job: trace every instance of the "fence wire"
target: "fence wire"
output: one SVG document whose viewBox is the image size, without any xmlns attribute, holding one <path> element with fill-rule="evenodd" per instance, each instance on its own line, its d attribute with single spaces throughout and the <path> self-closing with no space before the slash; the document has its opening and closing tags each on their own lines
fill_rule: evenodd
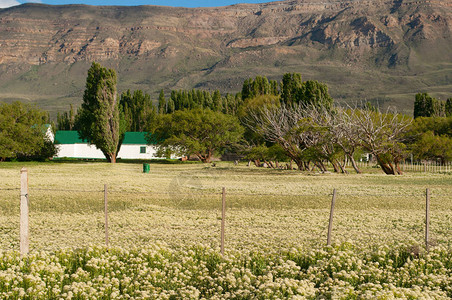
<svg viewBox="0 0 452 300">
<path fill-rule="evenodd" d="M 29 191 L 42 191 L 59 192 L 69 192 L 86 193 L 97 193 L 104 192 L 104 190 L 82 190 L 64 189 L 52 189 L 46 188 L 48 189 L 40 188 L 29 188 Z"/>
<path fill-rule="evenodd" d="M 109 189 L 106 191 L 110 194 L 135 195 L 164 196 L 171 196 L 175 195 L 186 196 L 212 196 L 221 195 L 222 191 L 216 192 L 172 192 L 171 191 L 165 192 L 155 192 L 151 191 L 147 192 L 137 191 L 126 191 L 123 189 Z M 308 193 L 298 194 L 292 194 L 260 193 L 240 192 L 227 190 L 226 192 L 228 196 L 234 196 L 239 197 L 243 196 L 278 197 L 328 197 L 333 195 L 332 192 L 328 193 L 320 193 L 312 194 Z M 425 192 L 422 194 L 417 193 L 403 194 L 393 194 L 389 193 L 381 194 L 363 193 L 365 194 L 346 192 L 342 192 L 338 189 L 335 195 L 343 197 L 370 197 L 393 198 L 421 197 L 425 196 Z M 75 189 L 47 188 L 41 188 L 29 187 L 29 191 L 65 192 L 72 193 L 105 193 L 104 189 L 93 190 Z M 21 188 L 0 188 L 0 191 L 17 191 Z M 434 195 L 434 189 L 432 195 Z"/>
<path fill-rule="evenodd" d="M 123 246 L 138 245 L 159 241 L 174 245 L 182 245 L 186 243 L 211 243 L 214 247 L 218 247 L 221 215 L 221 188 L 216 193 L 210 189 L 203 192 L 195 191 L 176 191 L 160 192 L 127 190 L 127 187 L 115 186 L 113 190 L 107 187 L 109 239 L 112 246 Z M 326 233 L 332 192 L 283 194 L 242 192 L 226 189 L 226 248 L 240 249 L 248 247 L 259 247 L 264 244 L 281 247 L 294 243 L 306 245 L 326 242 Z M 342 191 L 338 188 L 333 230 L 333 241 L 383 242 L 397 240 L 415 240 L 422 244 L 425 211 L 423 211 L 425 192 L 418 189 L 418 193 L 400 194 L 390 191 L 379 193 L 366 193 L 362 191 Z M 59 247 L 79 247 L 85 245 L 102 245 L 104 241 L 104 217 L 105 209 L 103 195 L 105 190 L 100 188 L 84 189 L 48 188 L 29 187 L 31 242 L 31 250 L 52 249 Z M 448 189 L 440 188 L 442 194 L 437 197 L 432 189 L 432 236 L 440 243 L 447 243 L 452 235 L 449 213 L 443 206 L 450 206 L 450 199 L 445 195 Z M 18 201 L 2 201 L 0 193 L 0 244 L 2 248 L 17 249 Z M 413 199 L 413 201 L 404 201 L 403 208 L 411 210 L 410 214 L 400 213 L 398 201 L 391 202 L 392 199 Z M 19 188 L 0 188 L 0 191 L 19 191 Z M 379 200 L 385 201 L 379 206 Z M 359 203 L 359 208 L 352 208 Z M 84 196 L 91 193 L 95 195 Z"/>
<path fill-rule="evenodd" d="M 21 188 L 0 188 L 0 190 L 5 191 L 21 190 L 19 189 Z"/>
<path fill-rule="evenodd" d="M 174 195 L 189 196 L 212 196 L 221 195 L 222 191 L 214 192 L 194 192 L 190 191 L 184 192 L 179 191 L 175 192 L 170 191 L 164 192 L 144 191 L 126 191 L 123 189 L 114 189 L 108 188 L 107 194 L 128 195 L 170 196 Z M 226 190 L 226 194 L 229 196 L 249 196 L 272 197 L 328 197 L 333 195 L 333 192 L 321 193 L 304 193 L 300 194 L 278 193 L 259 193 L 241 192 Z M 425 196 L 425 191 L 421 193 L 397 194 L 395 193 L 372 193 L 342 192 L 338 189 L 335 195 L 343 197 L 371 197 L 392 198 L 423 197 Z M 80 189 L 46 188 L 41 188 L 29 187 L 28 190 L 32 191 L 65 192 L 78 193 L 104 193 L 106 189 L 94 189 L 90 190 Z M 0 191 L 17 191 L 21 188 L 0 188 Z M 431 191 L 431 195 L 435 195 L 435 190 Z"/>
</svg>

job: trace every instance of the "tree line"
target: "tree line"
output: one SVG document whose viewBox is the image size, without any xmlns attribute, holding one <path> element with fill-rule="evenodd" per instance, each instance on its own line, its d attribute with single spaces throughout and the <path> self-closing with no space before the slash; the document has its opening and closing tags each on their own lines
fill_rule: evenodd
<svg viewBox="0 0 452 300">
<path fill-rule="evenodd" d="M 241 91 L 235 94 L 222 94 L 218 91 L 188 90 L 171 91 L 168 98 L 161 90 L 156 106 L 148 94 L 141 91 L 125 91 L 118 98 L 116 88 L 116 72 L 94 62 L 88 72 L 82 106 L 77 110 L 73 108 L 57 117 L 57 129 L 62 130 L 77 130 L 81 138 L 94 145 L 104 153 L 108 161 L 115 162 L 125 131 L 149 132 L 148 143 L 157 143 L 159 155 L 197 156 L 202 162 L 210 162 L 213 156 L 226 152 L 236 153 L 260 166 L 264 165 L 273 168 L 290 167 L 294 163 L 299 170 L 311 170 L 315 168 L 326 172 L 326 162 L 332 165 L 335 172 L 346 173 L 345 162 L 350 161 L 355 171 L 360 173 L 356 160 L 363 153 L 371 153 L 385 174 L 401 174 L 400 165 L 411 153 L 417 160 L 434 160 L 445 162 L 452 159 L 452 143 L 450 108 L 451 98 L 444 102 L 435 99 L 426 94 L 415 95 L 414 119 L 391 110 L 382 111 L 367 103 L 358 107 L 340 107 L 335 104 L 325 84 L 314 80 L 303 81 L 300 73 L 285 73 L 281 81 L 269 80 L 264 76 L 258 76 L 244 81 Z"/>
<path fill-rule="evenodd" d="M 423 117 L 452 117 L 452 98 L 449 98 L 445 101 L 440 100 L 432 97 L 427 93 L 419 93 L 415 95 L 414 110 L 414 118 Z"/>
</svg>

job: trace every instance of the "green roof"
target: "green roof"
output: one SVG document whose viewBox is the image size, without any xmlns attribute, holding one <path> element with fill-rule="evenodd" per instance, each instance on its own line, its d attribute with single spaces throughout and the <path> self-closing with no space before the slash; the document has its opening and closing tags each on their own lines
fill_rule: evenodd
<svg viewBox="0 0 452 300">
<path fill-rule="evenodd" d="M 145 132 L 126 132 L 122 144 L 147 144 L 146 138 L 145 138 L 147 133 Z"/>
<path fill-rule="evenodd" d="M 82 140 L 79 136 L 77 131 L 56 131 L 55 136 L 55 144 L 79 144 L 86 143 L 86 141 Z M 122 144 L 135 144 L 146 145 L 147 143 L 146 138 L 147 132 L 126 132 Z"/>
<path fill-rule="evenodd" d="M 60 130 L 55 132 L 55 144 L 80 144 L 85 143 L 87 142 L 81 139 L 80 139 L 79 135 L 77 131 L 64 131 Z"/>
</svg>

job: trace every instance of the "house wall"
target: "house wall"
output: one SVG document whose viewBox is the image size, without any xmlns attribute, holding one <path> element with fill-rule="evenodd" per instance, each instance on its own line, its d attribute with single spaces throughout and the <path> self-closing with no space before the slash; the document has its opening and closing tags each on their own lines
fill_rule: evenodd
<svg viewBox="0 0 452 300">
<path fill-rule="evenodd" d="M 139 144 L 122 144 L 119 152 L 117 157 L 119 158 L 126 159 L 156 159 L 157 157 L 155 156 L 156 150 L 154 146 L 143 145 Z M 142 147 L 146 147 L 146 153 L 140 153 L 140 148 Z"/>
<path fill-rule="evenodd" d="M 57 146 L 59 149 L 58 153 L 56 157 L 61 158 L 67 157 L 70 158 L 85 158 L 102 159 L 106 159 L 102 152 L 93 145 L 83 144 L 58 144 Z M 154 156 L 156 152 L 155 146 L 142 145 L 138 144 L 123 144 L 117 157 L 124 159 L 154 159 L 159 158 Z M 146 153 L 140 153 L 140 147 L 146 147 Z"/>
<path fill-rule="evenodd" d="M 102 152 L 93 145 L 83 144 L 58 144 L 57 146 L 59 150 L 56 157 L 61 158 L 65 157 L 72 158 L 97 158 L 104 159 L 105 157 Z"/>
</svg>

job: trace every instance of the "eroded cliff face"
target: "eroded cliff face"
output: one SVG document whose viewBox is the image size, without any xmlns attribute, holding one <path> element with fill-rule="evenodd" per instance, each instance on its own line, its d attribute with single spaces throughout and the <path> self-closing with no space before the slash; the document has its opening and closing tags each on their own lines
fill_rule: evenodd
<svg viewBox="0 0 452 300">
<path fill-rule="evenodd" d="M 147 82 L 157 82 L 160 87 L 213 87 L 213 81 L 229 90 L 236 89 L 241 79 L 252 75 L 258 71 L 243 72 L 243 67 L 260 65 L 260 74 L 274 75 L 279 68 L 281 73 L 295 65 L 330 64 L 338 67 L 345 66 L 361 68 L 417 68 L 416 64 L 450 62 L 452 58 L 452 1 L 436 0 L 425 1 L 397 0 L 393 1 L 375 0 L 368 1 L 354 0 L 347 1 L 300 0 L 251 5 L 236 5 L 227 7 L 191 9 L 148 6 L 132 7 L 51 6 L 31 4 L 0 10 L 0 64 L 4 66 L 18 64 L 38 65 L 59 64 L 70 66 L 78 62 L 131 60 L 143 62 L 127 67 L 129 71 L 146 72 L 151 68 L 155 71 Z M 235 82 L 224 78 L 214 80 L 208 76 L 220 71 L 229 73 L 231 77 L 239 77 Z M 165 84 L 151 77 L 160 75 L 166 78 Z M 192 78 L 187 82 L 187 74 Z"/>
<path fill-rule="evenodd" d="M 203 9 L 185 9 L 144 6 L 140 7 L 101 7 L 73 6 L 53 7 L 41 5 L 26 5 L 0 11 L 0 63 L 19 62 L 38 64 L 49 62 L 65 62 L 70 63 L 81 60 L 95 60 L 118 59 L 124 56 L 142 57 L 176 55 L 178 46 L 186 45 L 220 53 L 226 48 L 244 48 L 260 46 L 306 44 L 316 43 L 325 47 L 337 47 L 345 49 L 386 47 L 423 40 L 449 39 L 452 27 L 451 5 L 449 1 L 337 1 L 329 3 L 321 3 L 310 0 L 306 1 L 280 2 L 258 5 L 239 5 L 221 8 Z M 171 44 L 176 49 L 171 51 Z"/>
</svg>

